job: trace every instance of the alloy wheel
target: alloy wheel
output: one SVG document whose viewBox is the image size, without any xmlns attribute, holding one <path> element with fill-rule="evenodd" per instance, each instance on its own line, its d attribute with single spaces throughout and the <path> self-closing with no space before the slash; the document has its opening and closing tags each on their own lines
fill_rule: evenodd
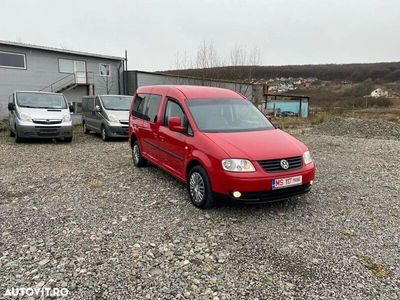
<svg viewBox="0 0 400 300">
<path fill-rule="evenodd" d="M 133 156 L 135 164 L 138 164 L 140 159 L 140 152 L 139 147 L 136 143 L 133 148 Z"/>
<path fill-rule="evenodd" d="M 205 186 L 204 181 L 201 175 L 197 172 L 193 172 L 190 177 L 190 193 L 192 198 L 196 203 L 200 203 L 203 201 L 205 192 Z"/>
</svg>

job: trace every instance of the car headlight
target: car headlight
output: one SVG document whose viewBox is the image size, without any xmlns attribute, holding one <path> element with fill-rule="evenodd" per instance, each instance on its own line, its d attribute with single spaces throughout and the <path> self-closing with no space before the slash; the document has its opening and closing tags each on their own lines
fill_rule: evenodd
<svg viewBox="0 0 400 300">
<path fill-rule="evenodd" d="M 112 122 L 119 122 L 119 121 L 115 115 L 109 114 L 111 115 L 108 115 L 109 120 Z"/>
<path fill-rule="evenodd" d="M 67 115 L 64 115 L 62 119 L 62 122 L 70 122 L 71 121 L 71 117 L 68 113 Z"/>
<path fill-rule="evenodd" d="M 32 117 L 25 113 L 20 113 L 20 119 L 24 121 L 32 122 Z"/>
<path fill-rule="evenodd" d="M 304 162 L 306 165 L 311 163 L 313 162 L 311 154 L 309 151 L 305 151 L 307 152 L 304 152 L 303 157 Z"/>
<path fill-rule="evenodd" d="M 249 160 L 245 159 L 226 159 L 222 160 L 222 166 L 225 171 L 234 172 L 255 172 L 255 169 L 253 165 Z"/>
</svg>

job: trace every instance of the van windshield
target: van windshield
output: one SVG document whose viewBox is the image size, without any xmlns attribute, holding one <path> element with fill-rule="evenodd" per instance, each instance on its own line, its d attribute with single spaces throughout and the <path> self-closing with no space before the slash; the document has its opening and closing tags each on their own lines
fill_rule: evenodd
<svg viewBox="0 0 400 300">
<path fill-rule="evenodd" d="M 17 103 L 19 107 L 35 108 L 46 109 L 67 109 L 67 103 L 64 96 L 61 94 L 52 94 L 29 92 L 17 92 L 16 95 Z"/>
<path fill-rule="evenodd" d="M 130 109 L 132 98 L 131 96 L 101 96 L 102 103 L 105 109 L 108 110 L 129 111 Z"/>
<path fill-rule="evenodd" d="M 229 132 L 254 131 L 274 129 L 274 127 L 268 120 L 250 101 L 241 99 L 191 99 L 186 102 L 199 130 L 205 132 Z"/>
</svg>

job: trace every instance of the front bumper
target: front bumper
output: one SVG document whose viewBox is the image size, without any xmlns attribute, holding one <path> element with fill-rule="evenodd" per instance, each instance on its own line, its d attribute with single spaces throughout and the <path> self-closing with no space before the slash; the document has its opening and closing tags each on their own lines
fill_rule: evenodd
<svg viewBox="0 0 400 300">
<path fill-rule="evenodd" d="M 278 201 L 307 193 L 311 190 L 312 183 L 305 184 L 286 188 L 257 192 L 245 192 L 241 193 L 241 197 L 237 198 L 233 197 L 231 193 L 229 196 L 229 198 L 238 202 L 253 203 L 260 203 L 273 202 Z"/>
<path fill-rule="evenodd" d="M 44 126 L 46 125 L 39 125 L 35 124 L 29 125 L 23 125 L 19 124 L 21 125 L 17 125 L 17 133 L 19 137 L 24 138 L 44 138 L 42 139 L 49 138 L 69 138 L 73 136 L 72 129 L 72 125 L 61 125 L 63 124 Z"/>
<path fill-rule="evenodd" d="M 225 195 L 236 201 L 250 202 L 271 202 L 310 192 L 312 182 L 315 177 L 315 169 L 314 162 L 299 169 L 295 170 L 280 172 L 267 172 L 257 169 L 257 171 L 253 173 L 230 173 L 222 171 L 217 174 L 217 177 L 212 179 L 212 186 L 215 193 Z M 302 185 L 272 190 L 272 180 L 275 179 L 291 177 L 302 175 Z M 242 195 L 238 198 L 233 197 L 233 191 L 239 191 Z"/>
<path fill-rule="evenodd" d="M 128 133 L 129 129 L 128 125 L 107 125 L 106 128 L 107 128 L 107 132 L 109 137 L 117 138 L 121 137 L 122 138 L 128 138 Z"/>
</svg>

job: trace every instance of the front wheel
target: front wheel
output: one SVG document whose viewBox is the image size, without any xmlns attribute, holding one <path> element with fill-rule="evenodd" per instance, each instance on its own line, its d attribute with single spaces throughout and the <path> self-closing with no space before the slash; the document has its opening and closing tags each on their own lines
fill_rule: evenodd
<svg viewBox="0 0 400 300">
<path fill-rule="evenodd" d="M 189 173 L 187 186 L 188 190 L 189 196 L 192 202 L 196 207 L 205 209 L 209 208 L 213 208 L 216 204 L 216 200 L 213 194 L 211 187 L 210 181 L 206 171 L 200 166 L 196 166 L 191 169 Z"/>
<path fill-rule="evenodd" d="M 20 143 L 24 141 L 23 138 L 20 137 L 17 130 L 16 129 L 15 137 L 15 141 L 16 143 Z"/>
<path fill-rule="evenodd" d="M 88 134 L 91 132 L 87 129 L 86 125 L 85 121 L 84 123 L 83 121 L 83 130 L 84 134 Z"/>
<path fill-rule="evenodd" d="M 109 139 L 106 128 L 104 125 L 101 127 L 101 137 L 103 141 L 105 141 L 109 140 Z"/>
<path fill-rule="evenodd" d="M 136 167 L 144 167 L 147 163 L 146 159 L 142 156 L 139 145 L 138 141 L 135 141 L 132 147 L 132 156 L 133 162 Z"/>
</svg>

